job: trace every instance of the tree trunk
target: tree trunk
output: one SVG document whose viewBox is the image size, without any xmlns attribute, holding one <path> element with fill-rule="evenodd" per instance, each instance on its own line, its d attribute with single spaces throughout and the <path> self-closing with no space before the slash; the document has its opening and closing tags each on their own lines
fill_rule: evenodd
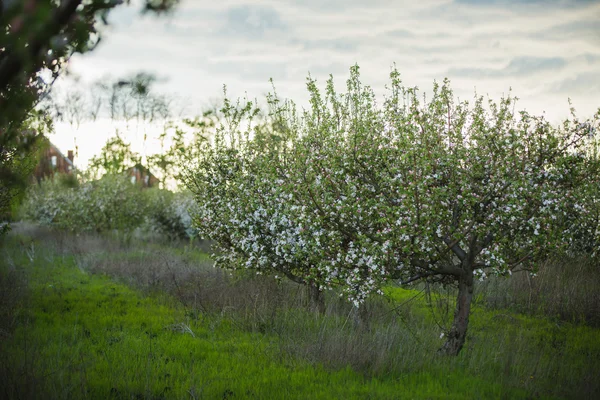
<svg viewBox="0 0 600 400">
<path fill-rule="evenodd" d="M 453 323 L 450 331 L 448 334 L 446 343 L 438 350 L 441 353 L 454 356 L 458 355 L 464 345 L 467 332 L 474 287 L 473 272 L 469 268 L 458 280 L 459 286 Z"/>
<path fill-rule="evenodd" d="M 310 301 L 312 310 L 317 312 L 321 314 L 325 314 L 325 305 L 324 298 L 323 294 L 318 285 L 319 284 L 311 283 L 308 286 Z"/>
</svg>

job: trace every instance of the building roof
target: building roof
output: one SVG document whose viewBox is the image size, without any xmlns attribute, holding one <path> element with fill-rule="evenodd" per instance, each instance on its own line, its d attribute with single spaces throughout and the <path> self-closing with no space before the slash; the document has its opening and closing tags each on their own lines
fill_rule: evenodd
<svg viewBox="0 0 600 400">
<path fill-rule="evenodd" d="M 51 148 L 59 154 L 67 163 L 69 165 L 74 169 L 76 168 L 73 162 L 61 152 L 59 148 L 55 145 L 52 142 L 48 141 Z"/>
</svg>

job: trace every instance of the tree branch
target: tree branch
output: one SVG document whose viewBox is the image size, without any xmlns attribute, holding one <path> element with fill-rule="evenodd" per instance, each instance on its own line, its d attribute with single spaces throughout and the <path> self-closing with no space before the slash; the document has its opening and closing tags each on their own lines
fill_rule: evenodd
<svg viewBox="0 0 600 400">
<path fill-rule="evenodd" d="M 444 242 L 461 261 L 465 260 L 467 255 L 465 251 L 458 245 L 458 240 L 452 240 L 447 236 L 443 238 Z"/>
<path fill-rule="evenodd" d="M 424 274 L 418 274 L 410 278 L 405 281 L 399 282 L 400 285 L 405 285 L 429 276 L 434 275 L 431 273 L 428 273 Z"/>
<path fill-rule="evenodd" d="M 52 17 L 45 27 L 38 32 L 28 47 L 30 58 L 35 59 L 39 54 L 41 49 L 68 24 L 72 17 L 83 0 L 67 0 L 64 5 L 55 10 Z M 20 52 L 15 49 L 6 49 L 6 55 L 0 64 L 0 91 L 5 91 L 7 87 L 13 80 L 23 69 L 26 62 L 23 58 Z"/>
</svg>

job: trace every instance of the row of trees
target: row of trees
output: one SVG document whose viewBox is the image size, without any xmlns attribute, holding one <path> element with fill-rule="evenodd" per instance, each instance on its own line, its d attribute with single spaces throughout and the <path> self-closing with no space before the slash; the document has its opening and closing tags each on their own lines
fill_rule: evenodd
<svg viewBox="0 0 600 400">
<path fill-rule="evenodd" d="M 193 118 L 183 118 L 185 109 L 180 106 L 176 97 L 158 92 L 154 88 L 159 79 L 151 74 L 143 72 L 117 79 L 106 77 L 90 84 L 78 84 L 65 93 L 53 93 L 51 107 L 55 119 L 67 123 L 74 129 L 79 129 L 81 124 L 100 120 L 113 122 L 116 134 L 109 138 L 99 153 L 90 160 L 88 170 L 91 177 L 98 178 L 105 174 L 120 174 L 135 166 L 141 165 L 157 176 L 163 188 L 177 182 L 186 160 L 194 158 L 198 151 L 198 144 L 211 136 L 219 118 L 219 110 L 212 108 Z M 158 140 L 161 149 L 153 148 L 151 153 L 146 151 L 150 141 Z M 135 139 L 137 144 L 141 145 L 142 151 L 134 151 L 130 142 L 124 138 Z M 76 156 L 78 152 L 76 135 L 75 140 Z"/>
<path fill-rule="evenodd" d="M 352 68 L 346 94 L 337 93 L 330 78 L 323 94 L 309 78 L 310 108 L 299 113 L 294 104 L 269 94 L 271 132 L 255 128 L 257 109 L 253 103 L 238 105 L 225 101 L 223 110 L 226 117 L 213 142 L 204 142 L 196 164 L 184 180 L 199 204 L 195 222 L 202 235 L 217 242 L 217 263 L 226 268 L 248 268 L 311 286 L 317 303 L 320 291 L 336 287 L 358 307 L 369 295 L 396 280 L 405 283 L 421 280 L 458 285 L 454 319 L 442 351 L 458 355 L 465 341 L 475 281 L 491 274 L 505 275 L 518 268 L 534 269 L 536 261 L 580 247 L 597 255 L 600 247 L 600 170 L 598 127 L 600 112 L 590 121 L 581 122 L 574 116 L 556 129 L 543 118 L 513 111 L 516 99 L 509 96 L 496 103 L 476 97 L 473 105 L 455 100 L 448 81 L 434 85 L 431 100 L 420 100 L 416 89 L 403 87 L 398 71 L 392 71 L 386 100 L 379 107 L 371 88 L 361 85 L 358 66 Z"/>
</svg>

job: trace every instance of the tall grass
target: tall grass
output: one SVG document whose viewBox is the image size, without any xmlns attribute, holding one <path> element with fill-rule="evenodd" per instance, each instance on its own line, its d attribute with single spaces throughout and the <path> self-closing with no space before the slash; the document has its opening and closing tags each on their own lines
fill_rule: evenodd
<svg viewBox="0 0 600 400">
<path fill-rule="evenodd" d="M 532 276 L 526 271 L 516 272 L 510 279 L 502 278 L 492 278 L 479 285 L 479 300 L 491 308 L 508 309 L 532 315 L 544 315 L 558 320 L 585 323 L 591 326 L 600 327 L 600 266 L 598 262 L 584 256 L 550 260 L 540 265 L 536 276 Z"/>
<path fill-rule="evenodd" d="M 20 310 L 24 308 L 27 303 L 29 292 L 27 285 L 28 283 L 25 271 L 17 266 L 12 258 L 8 257 L 0 265 L 0 342 L 6 338 L 9 337 L 19 322 Z M 34 248 L 30 247 L 23 250 L 26 255 L 30 255 Z"/>
</svg>

